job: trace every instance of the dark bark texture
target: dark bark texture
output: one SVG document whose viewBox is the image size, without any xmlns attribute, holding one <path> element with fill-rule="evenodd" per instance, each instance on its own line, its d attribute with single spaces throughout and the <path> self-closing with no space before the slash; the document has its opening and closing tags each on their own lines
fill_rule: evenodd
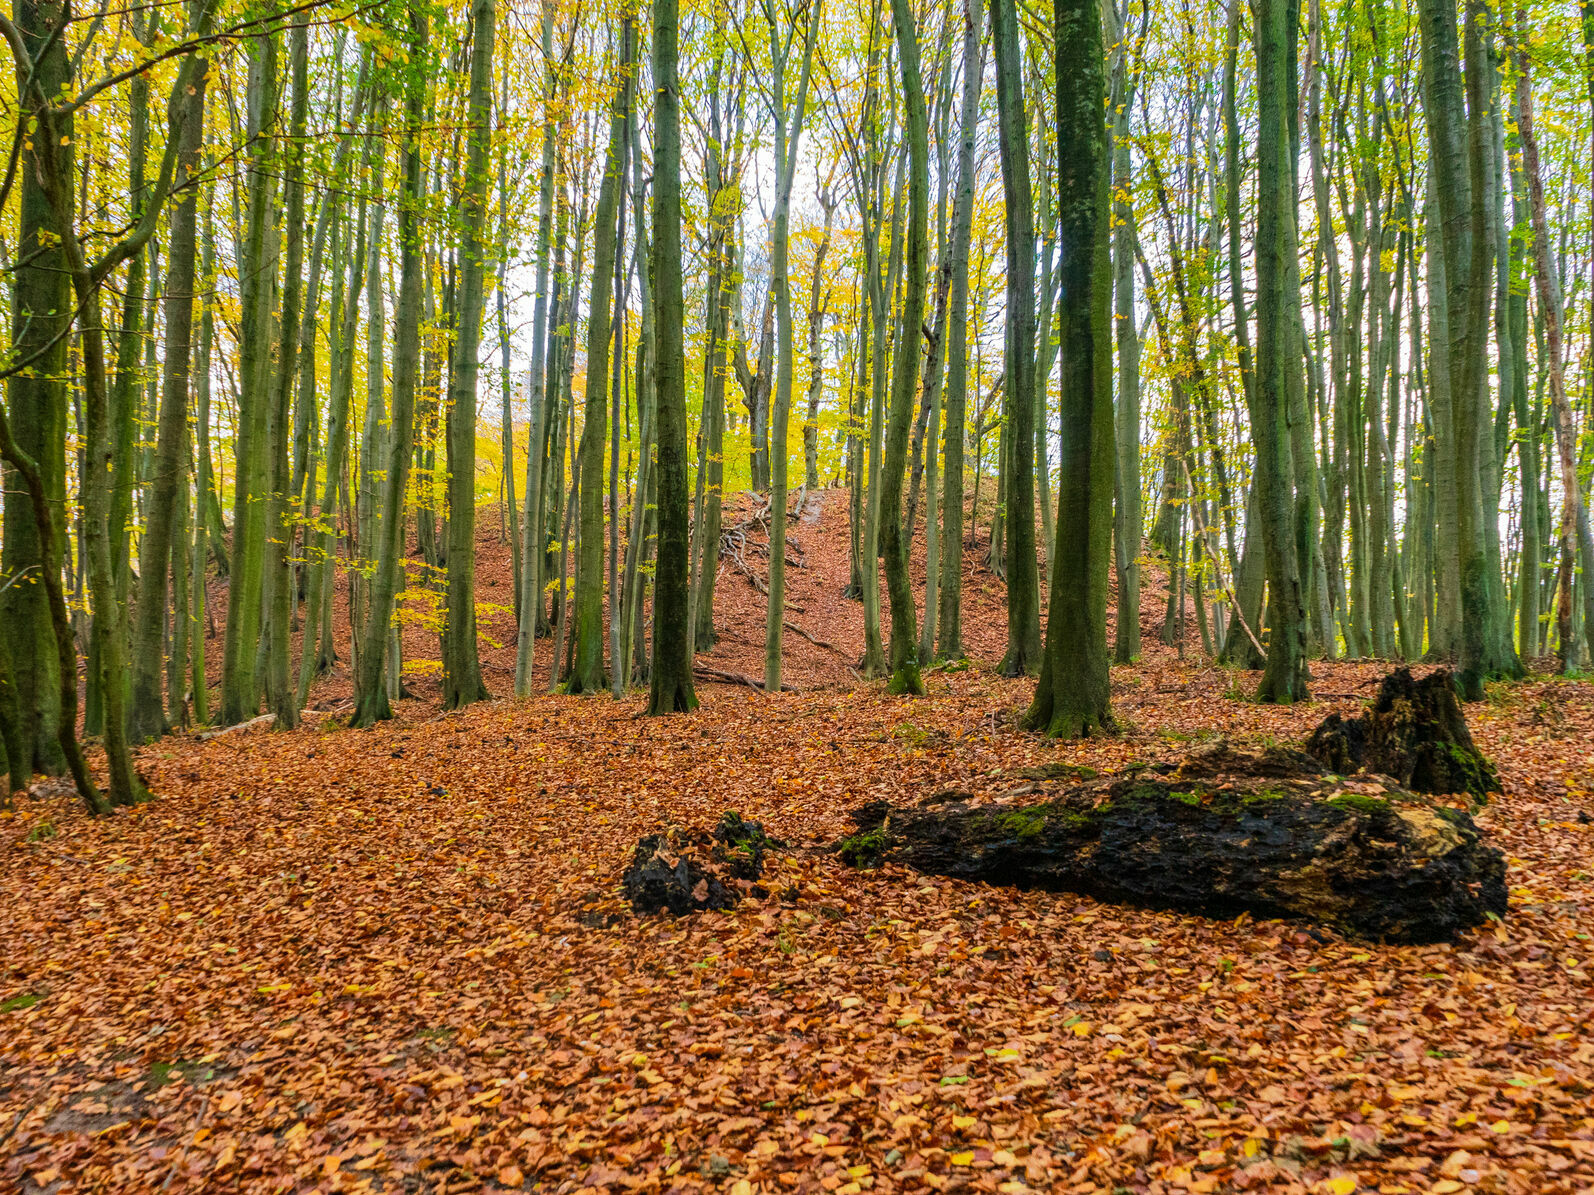
<svg viewBox="0 0 1594 1195">
<path fill-rule="evenodd" d="M 912 808 L 872 802 L 853 813 L 859 830 L 837 846 L 844 860 L 859 866 L 895 862 L 922 872 L 1002 885 L 1082 893 L 1098 899 L 1226 917 L 1246 911 L 1260 917 L 1301 917 L 1358 936 L 1397 942 L 1439 942 L 1506 910 L 1505 862 L 1501 851 L 1485 843 L 1469 815 L 1376 781 L 1347 783 L 1298 751 L 1276 748 L 1250 753 L 1220 742 L 1182 760 L 1070 785 L 1039 804 L 971 804 L 967 793 L 941 793 Z"/>
<path fill-rule="evenodd" d="M 1500 780 L 1491 762 L 1477 749 L 1467 728 L 1450 671 L 1440 669 L 1417 681 L 1406 667 L 1385 677 L 1374 704 L 1363 717 L 1348 719 L 1330 713 L 1307 740 L 1306 751 L 1333 773 L 1347 775 L 1362 771 L 1389 777 L 1412 792 L 1440 794 L 1468 794 L 1481 801 L 1500 789 Z"/>
</svg>

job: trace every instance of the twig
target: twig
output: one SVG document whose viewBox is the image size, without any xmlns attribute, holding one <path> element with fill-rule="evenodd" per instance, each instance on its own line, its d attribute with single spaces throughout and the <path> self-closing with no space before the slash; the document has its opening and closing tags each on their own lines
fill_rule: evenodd
<svg viewBox="0 0 1594 1195">
<path fill-rule="evenodd" d="M 179 1154 L 174 1160 L 160 1188 L 163 1192 L 167 1189 L 175 1176 L 179 1164 L 183 1155 Z M 196 1126 L 202 1127 L 204 1117 L 208 1111 L 210 1097 L 208 1091 L 203 1098 L 200 1110 L 196 1120 Z"/>
<path fill-rule="evenodd" d="M 712 668 L 699 664 L 694 666 L 694 675 L 702 679 L 717 680 L 746 686 L 762 693 L 766 691 L 763 684 L 744 674 Z M 795 687 L 784 682 L 781 686 L 782 692 L 796 692 Z"/>
<path fill-rule="evenodd" d="M 2 1146 L 13 1136 L 23 1120 L 38 1105 L 32 1104 L 21 1109 L 14 1118 L 10 1127 L 0 1139 L 0 1146 Z"/>
<path fill-rule="evenodd" d="M 215 730 L 202 732 L 196 735 L 197 739 L 202 742 L 211 740 L 236 733 L 247 732 L 258 727 L 270 725 L 275 722 L 276 715 L 268 713 L 246 721 Z"/>
<path fill-rule="evenodd" d="M 839 649 L 829 642 L 818 639 L 804 629 L 788 621 L 783 621 L 783 626 L 815 646 L 841 654 Z"/>
</svg>

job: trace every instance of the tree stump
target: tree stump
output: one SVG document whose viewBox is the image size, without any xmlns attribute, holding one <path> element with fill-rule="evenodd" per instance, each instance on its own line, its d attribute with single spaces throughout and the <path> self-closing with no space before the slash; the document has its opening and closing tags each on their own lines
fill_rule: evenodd
<svg viewBox="0 0 1594 1195">
<path fill-rule="evenodd" d="M 1227 917 L 1246 911 L 1262 917 L 1305 917 L 1357 936 L 1400 942 L 1442 941 L 1507 909 L 1503 853 L 1485 843 L 1470 816 L 1376 779 L 1348 780 L 1324 771 L 1313 758 L 1294 750 L 1244 751 L 1219 743 L 1182 760 L 1063 787 L 1043 803 L 973 805 L 966 794 L 941 793 L 912 808 L 873 802 L 854 813 L 857 832 L 836 845 L 841 858 L 857 867 L 896 862 L 923 872 L 1007 886 L 1069 891 L 1113 901 Z"/>
<path fill-rule="evenodd" d="M 768 895 L 755 882 L 762 876 L 764 852 L 777 843 L 764 834 L 760 823 L 743 820 L 736 812 L 725 812 L 712 834 L 690 831 L 674 825 L 639 840 L 630 863 L 622 877 L 622 891 L 637 913 L 669 912 L 677 916 L 709 909 L 728 909 L 737 903 L 743 894 Z"/>
<path fill-rule="evenodd" d="M 1386 775 L 1411 792 L 1435 794 L 1466 794 L 1481 802 L 1501 787 L 1493 764 L 1476 748 L 1465 721 L 1450 672 L 1438 670 L 1417 681 L 1408 668 L 1401 668 L 1384 678 L 1373 706 L 1361 717 L 1348 719 L 1330 713 L 1307 740 L 1305 750 L 1331 772 L 1343 775 L 1365 772 Z"/>
</svg>

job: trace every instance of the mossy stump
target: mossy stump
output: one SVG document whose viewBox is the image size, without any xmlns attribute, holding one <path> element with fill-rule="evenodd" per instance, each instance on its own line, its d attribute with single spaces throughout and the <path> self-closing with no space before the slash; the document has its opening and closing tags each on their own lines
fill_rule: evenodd
<svg viewBox="0 0 1594 1195">
<path fill-rule="evenodd" d="M 1417 681 L 1408 668 L 1400 668 L 1385 678 L 1371 707 L 1360 717 L 1348 719 L 1332 713 L 1314 730 L 1304 749 L 1330 771 L 1346 775 L 1363 772 L 1387 776 L 1408 791 L 1433 794 L 1465 794 L 1482 803 L 1501 786 L 1493 765 L 1475 746 L 1464 717 L 1450 672 L 1438 669 Z"/>
<path fill-rule="evenodd" d="M 1346 781 L 1298 750 L 1242 751 L 1221 742 L 1169 764 L 1112 775 L 1058 789 L 1043 803 L 980 805 L 939 795 L 914 808 L 872 802 L 853 813 L 858 830 L 836 846 L 843 860 L 858 867 L 893 861 L 919 871 L 992 884 L 1077 892 L 1105 900 L 1227 917 L 1248 911 L 1259 917 L 1304 917 L 1355 936 L 1398 942 L 1443 941 L 1507 909 L 1503 853 L 1484 842 L 1470 815 L 1377 780 Z"/>
</svg>

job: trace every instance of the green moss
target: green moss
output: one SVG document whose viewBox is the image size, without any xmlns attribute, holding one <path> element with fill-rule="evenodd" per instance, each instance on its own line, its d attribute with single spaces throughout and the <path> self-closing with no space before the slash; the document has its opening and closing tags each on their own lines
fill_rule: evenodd
<svg viewBox="0 0 1594 1195">
<path fill-rule="evenodd" d="M 1126 793 L 1122 798 L 1125 802 L 1151 802 L 1161 800 L 1168 792 L 1164 785 L 1153 782 L 1143 782 L 1137 784 Z"/>
<path fill-rule="evenodd" d="M 921 673 L 916 662 L 910 658 L 903 663 L 900 669 L 891 676 L 887 686 L 887 692 L 891 695 L 898 696 L 902 695 L 925 696 L 926 692 Z"/>
<path fill-rule="evenodd" d="M 838 843 L 836 850 L 842 861 L 850 866 L 861 868 L 870 868 L 878 865 L 886 847 L 885 831 L 882 826 L 849 836 Z"/>
<path fill-rule="evenodd" d="M 1200 793 L 1170 790 L 1166 795 L 1170 799 L 1194 808 L 1200 808 L 1203 803 Z"/>
<path fill-rule="evenodd" d="M 1446 746 L 1457 774 L 1462 781 L 1461 788 L 1473 796 L 1481 803 L 1487 802 L 1490 793 L 1502 790 L 1496 771 L 1485 757 L 1475 750 L 1471 751 L 1452 743 Z"/>
<path fill-rule="evenodd" d="M 1047 806 L 1036 805 L 1021 807 L 995 815 L 995 825 L 1002 832 L 1019 839 L 1031 839 L 1039 837 L 1045 830 L 1047 822 Z"/>
<path fill-rule="evenodd" d="M 173 1062 L 157 1062 L 151 1065 L 145 1076 L 147 1086 L 153 1091 L 179 1079 L 183 1079 L 196 1086 L 214 1079 L 214 1070 L 197 1061 L 179 1059 Z"/>
<path fill-rule="evenodd" d="M 1334 806 L 1363 813 L 1370 816 L 1374 816 L 1388 812 L 1392 809 L 1391 803 L 1386 799 L 1363 794 L 1351 793 L 1340 793 L 1328 799 L 1327 803 Z"/>
<path fill-rule="evenodd" d="M 39 993 L 23 993 L 0 1002 L 0 1013 L 6 1013 L 28 1009 L 38 1004 L 42 997 Z"/>
</svg>

